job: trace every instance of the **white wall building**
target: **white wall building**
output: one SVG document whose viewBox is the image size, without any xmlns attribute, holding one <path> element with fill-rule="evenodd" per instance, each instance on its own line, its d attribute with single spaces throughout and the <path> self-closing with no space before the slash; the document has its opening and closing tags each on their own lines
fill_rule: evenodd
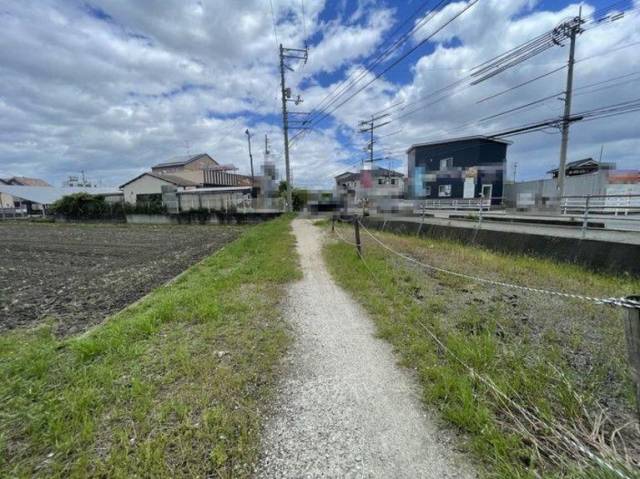
<svg viewBox="0 0 640 479">
<path fill-rule="evenodd" d="M 181 189 L 195 189 L 199 184 L 190 180 L 173 175 L 162 175 L 150 172 L 147 172 L 140 175 L 120 186 L 124 196 L 124 201 L 129 204 L 156 202 L 161 202 L 162 198 L 162 186 L 168 186 L 175 187 Z"/>
</svg>

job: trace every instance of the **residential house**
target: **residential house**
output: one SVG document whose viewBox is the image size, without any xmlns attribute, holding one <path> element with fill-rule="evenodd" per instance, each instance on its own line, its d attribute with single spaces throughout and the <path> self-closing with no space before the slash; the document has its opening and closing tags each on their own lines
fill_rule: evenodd
<svg viewBox="0 0 640 479">
<path fill-rule="evenodd" d="M 245 187 L 251 190 L 251 178 L 233 173 L 236 168 L 231 165 L 221 165 L 205 152 L 200 154 L 174 158 L 169 161 L 152 166 L 150 172 L 146 172 L 139 175 L 120 186 L 123 191 L 125 203 L 138 204 L 161 203 L 163 199 L 163 192 L 168 195 L 172 192 L 206 188 L 232 188 Z"/>
<path fill-rule="evenodd" d="M 38 205 L 18 197 L 14 197 L 5 190 L 4 192 L 0 191 L 0 208 L 15 208 L 24 209 L 30 212 L 32 209 L 39 210 L 41 209 Z M 32 178 L 19 176 L 15 176 L 10 178 L 0 179 L 0 185 L 11 186 L 47 187 L 51 187 L 51 185 L 44 180 L 36 178 Z"/>
<path fill-rule="evenodd" d="M 408 149 L 408 194 L 409 198 L 432 199 L 458 199 L 491 198 L 494 203 L 500 203 L 503 195 L 503 187 L 508 141 L 480 136 L 471 136 L 462 138 L 415 144 Z"/>
<path fill-rule="evenodd" d="M 364 169 L 359 172 L 345 172 L 335 177 L 336 185 L 336 192 L 338 197 L 350 205 L 358 204 L 365 200 L 374 200 L 382 198 L 392 199 L 403 198 L 405 187 L 404 175 L 396 171 L 380 167 L 370 169 Z"/>
<path fill-rule="evenodd" d="M 152 171 L 143 173 L 125 183 L 119 187 L 123 192 L 124 202 L 131 204 L 162 204 L 162 198 L 163 186 L 167 186 L 179 189 L 195 189 L 202 184 L 173 174 L 159 174 Z"/>
</svg>

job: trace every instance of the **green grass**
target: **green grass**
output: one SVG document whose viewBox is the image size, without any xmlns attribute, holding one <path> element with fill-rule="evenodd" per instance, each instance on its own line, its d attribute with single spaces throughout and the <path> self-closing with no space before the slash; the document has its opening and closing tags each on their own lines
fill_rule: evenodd
<svg viewBox="0 0 640 479">
<path fill-rule="evenodd" d="M 325 258 L 334 277 L 363 304 L 376 322 L 379 335 L 393 344 L 404 365 L 416 370 L 423 389 L 423 401 L 439 410 L 442 417 L 464 434 L 466 447 L 480 462 L 487 477 L 514 478 L 555 477 L 616 477 L 606 470 L 564 456 L 556 461 L 536 452 L 531 439 L 546 441 L 551 437 L 546 430 L 523 432 L 494 393 L 433 340 L 426 330 L 432 331 L 456 357 L 492 381 L 511 398 L 546 421 L 582 430 L 593 425 L 596 414 L 603 410 L 607 419 L 597 431 L 606 444 L 615 428 L 635 419 L 633 388 L 626 359 L 622 317 L 623 311 L 607 307 L 493 287 L 442 274 L 433 274 L 389 254 L 365 238 L 364 247 L 365 263 L 357 257 L 353 247 L 341 242 L 329 242 L 325 248 Z M 556 263 L 531 257 L 504 255 L 450 241 L 438 241 L 374 232 L 386 243 L 425 262 L 457 271 L 521 284 L 598 296 L 619 296 L 640 291 L 638 280 L 594 274 L 574 265 Z M 620 430 L 627 444 L 635 444 L 630 455 L 638 454 L 638 436 L 631 426 Z M 342 235 L 352 241 L 352 229 L 340 226 Z"/>
<path fill-rule="evenodd" d="M 290 232 L 289 218 L 282 218 L 248 229 L 243 236 L 195 266 L 169 286 L 159 288 L 141 302 L 125 310 L 84 335 L 60 340 L 52 334 L 52 325 L 44 325 L 36 329 L 9 333 L 0 337 L 0 477 L 249 477 L 258 449 L 261 412 L 269 395 L 277 364 L 287 346 L 289 337 L 277 305 L 286 283 L 299 277 L 298 261 L 292 251 L 295 241 Z"/>
</svg>

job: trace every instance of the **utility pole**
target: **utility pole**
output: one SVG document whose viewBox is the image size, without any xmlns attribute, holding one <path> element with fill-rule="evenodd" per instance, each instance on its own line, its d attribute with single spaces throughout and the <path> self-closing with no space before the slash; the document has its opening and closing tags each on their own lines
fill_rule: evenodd
<svg viewBox="0 0 640 479">
<path fill-rule="evenodd" d="M 561 199 L 564 195 L 565 185 L 565 179 L 566 161 L 568 145 L 571 110 L 575 56 L 575 47 L 577 35 L 583 32 L 581 26 L 583 22 L 581 16 L 581 6 L 580 8 L 579 15 L 571 20 L 560 25 L 553 33 L 559 34 L 569 38 L 570 42 L 566 87 L 564 98 L 564 110 L 561 128 L 562 137 L 561 142 L 560 156 L 557 187 L 558 191 L 558 207 L 559 209 Z"/>
<path fill-rule="evenodd" d="M 287 196 L 287 211 L 292 212 L 292 193 L 291 176 L 289 154 L 289 139 L 288 135 L 289 125 L 289 121 L 287 107 L 287 102 L 292 101 L 297 105 L 303 101 L 299 95 L 293 100 L 291 89 L 286 87 L 285 76 L 285 69 L 292 71 L 294 70 L 285 63 L 285 59 L 290 59 L 301 60 L 306 64 L 308 57 L 308 49 L 305 45 L 305 49 L 286 48 L 280 43 L 279 50 L 281 81 L 282 108 L 283 124 L 285 164 L 286 172 Z"/>
<path fill-rule="evenodd" d="M 389 112 L 376 117 L 372 115 L 369 120 L 364 120 L 359 123 L 361 133 L 369 133 L 369 140 L 367 148 L 369 152 L 369 159 L 365 161 L 369 162 L 372 169 L 374 161 L 379 161 L 386 158 L 382 158 L 374 159 L 374 145 L 375 141 L 374 136 L 374 131 L 379 128 L 388 124 L 392 121 L 385 121 L 379 124 L 379 121 L 390 116 Z M 365 160 L 363 160 L 362 169 L 360 175 L 360 186 L 364 194 L 364 189 L 362 184 L 364 165 Z M 363 196 L 363 217 L 365 213 L 365 205 L 369 200 Z"/>
<path fill-rule="evenodd" d="M 361 133 L 370 133 L 370 139 L 367 148 L 369 152 L 369 160 L 368 160 L 371 164 L 375 161 L 374 158 L 374 148 L 373 146 L 375 142 L 374 137 L 374 131 L 377 129 L 390 123 L 392 121 L 386 121 L 382 123 L 376 123 L 380 120 L 390 116 L 391 114 L 387 113 L 376 117 L 372 116 L 370 120 L 364 120 L 359 123 Z"/>
<path fill-rule="evenodd" d="M 251 177 L 251 181 L 252 191 L 255 186 L 254 175 L 254 169 L 252 153 L 251 146 L 251 135 L 248 129 L 246 129 L 245 134 L 246 132 L 248 142 L 248 146 L 250 161 Z"/>
<path fill-rule="evenodd" d="M 514 161 L 513 168 L 513 182 L 515 185 L 517 177 L 517 172 L 518 162 L 516 161 Z"/>
</svg>

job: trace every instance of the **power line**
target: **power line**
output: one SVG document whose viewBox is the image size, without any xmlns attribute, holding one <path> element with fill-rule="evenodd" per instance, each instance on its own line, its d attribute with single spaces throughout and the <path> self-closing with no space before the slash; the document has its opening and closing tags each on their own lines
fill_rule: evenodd
<svg viewBox="0 0 640 479">
<path fill-rule="evenodd" d="M 482 103 L 489 100 L 496 98 L 514 90 L 522 87 L 532 83 L 536 81 L 549 76 L 562 70 L 566 68 L 566 64 L 560 67 L 540 75 L 521 83 L 495 94 L 488 96 L 476 101 L 476 104 Z"/>
<path fill-rule="evenodd" d="M 456 19 L 476 4 L 480 0 L 471 0 L 466 6 L 454 15 L 442 25 L 435 30 L 435 31 L 419 42 L 413 47 L 403 54 L 380 72 L 378 73 L 370 80 L 331 110 L 323 114 L 320 118 L 315 120 L 314 123 L 318 123 L 344 105 L 382 76 L 392 68 L 396 66 L 416 50 L 422 46 Z"/>
<path fill-rule="evenodd" d="M 269 0 L 271 14 L 273 29 L 274 36 L 276 44 L 276 48 L 277 48 L 280 42 L 279 41 L 277 32 L 276 19 L 273 6 L 273 1 Z"/>
<path fill-rule="evenodd" d="M 549 100 L 557 97 L 563 93 L 559 92 L 554 94 L 553 94 L 543 98 L 529 102 L 525 104 L 512 108 L 505 111 L 482 118 L 476 122 L 482 122 L 497 118 L 511 113 L 516 112 L 525 108 L 545 102 Z"/>
<path fill-rule="evenodd" d="M 306 42 L 307 36 L 306 19 L 304 3 L 304 0 L 301 0 L 300 3 L 301 6 L 302 22 L 304 39 Z"/>
<path fill-rule="evenodd" d="M 500 62 L 513 59 L 514 55 L 522 54 L 523 50 L 532 46 L 536 46 L 548 36 L 552 38 L 555 33 L 556 42 L 563 36 L 562 30 L 570 28 L 569 24 L 577 20 L 574 18 L 553 29 L 517 46 L 474 67 L 476 69 L 488 67 L 491 63 Z M 430 106 L 459 93 L 473 86 L 476 83 L 469 83 L 462 88 L 448 95 L 444 94 L 447 90 L 450 90 L 464 83 L 467 78 L 462 78 L 450 84 L 435 91 L 420 99 L 409 104 L 405 108 L 412 104 L 416 105 L 436 96 L 438 93 L 443 92 L 444 95 L 424 106 Z M 566 68 L 568 65 L 563 65 L 555 69 L 533 78 L 499 93 L 479 100 L 478 103 L 492 99 L 551 75 Z M 423 108 L 415 108 L 394 119 L 397 120 L 404 118 L 422 109 Z M 577 63 L 607 53 L 607 51 L 599 54 L 574 61 Z M 614 51 L 640 43 L 639 41 L 631 44 L 609 50 Z M 503 68 L 496 74 L 505 70 Z"/>
<path fill-rule="evenodd" d="M 337 87 L 324 97 L 315 109 L 309 120 L 310 122 L 323 113 L 352 87 L 364 78 L 364 76 L 381 63 L 403 44 L 411 35 L 419 30 L 431 19 L 436 8 L 440 8 L 445 2 L 450 3 L 452 0 L 441 0 L 422 20 L 416 23 L 413 28 L 406 32 L 398 38 L 388 47 L 373 59 L 366 67 L 362 67 L 360 75 L 356 78 L 352 78 L 358 71 L 352 72 L 346 79 L 339 83 Z M 397 31 L 412 18 L 413 14 L 399 27 L 394 31 Z M 330 100 L 325 106 L 324 103 L 328 98 Z M 427 4 L 429 2 L 424 2 L 421 7 Z"/>
</svg>

